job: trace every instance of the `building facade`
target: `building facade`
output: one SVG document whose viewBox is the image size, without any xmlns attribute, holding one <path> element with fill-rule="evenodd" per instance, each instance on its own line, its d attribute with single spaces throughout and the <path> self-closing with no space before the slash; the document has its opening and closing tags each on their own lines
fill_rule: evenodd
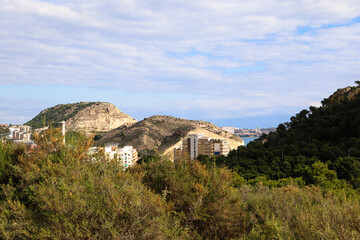
<svg viewBox="0 0 360 240">
<path fill-rule="evenodd" d="M 110 144 L 105 147 L 105 152 L 106 156 L 110 159 L 114 159 L 118 162 L 122 164 L 125 168 L 129 168 L 127 167 L 131 166 L 137 162 L 139 158 L 138 159 L 138 154 L 136 149 L 131 146 L 126 146 L 122 148 L 119 148 L 117 144 Z"/>
<path fill-rule="evenodd" d="M 223 155 L 227 156 L 229 152 L 229 148 L 228 144 L 229 143 L 224 140 L 220 139 L 213 139 L 206 137 L 205 137 L 201 134 L 191 134 L 186 137 L 182 139 L 182 142 L 181 151 L 186 152 L 188 153 L 191 159 L 195 159 L 198 155 Z M 180 149 L 178 148 L 174 150 L 174 161 L 179 155 L 179 153 Z"/>
<path fill-rule="evenodd" d="M 14 126 L 9 128 L 9 134 L 8 138 L 14 140 L 14 141 L 25 142 L 31 142 L 31 134 L 32 128 L 29 126 L 22 125 L 20 126 Z"/>
<path fill-rule="evenodd" d="M 225 127 L 221 127 L 221 129 L 228 132 L 232 134 L 235 134 L 235 130 L 239 129 L 238 128 L 227 126 L 223 126 Z"/>
</svg>

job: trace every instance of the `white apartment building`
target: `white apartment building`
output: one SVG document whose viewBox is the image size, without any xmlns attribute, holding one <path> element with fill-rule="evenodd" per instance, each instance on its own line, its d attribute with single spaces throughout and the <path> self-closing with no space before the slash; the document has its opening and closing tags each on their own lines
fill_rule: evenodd
<svg viewBox="0 0 360 240">
<path fill-rule="evenodd" d="M 22 125 L 17 127 L 18 126 L 10 127 L 9 130 L 9 134 L 8 138 L 19 142 L 31 142 L 31 132 L 32 128 L 29 126 Z"/>
<path fill-rule="evenodd" d="M 16 131 L 20 131 L 20 128 L 18 127 L 10 127 L 9 130 L 9 138 L 11 138 L 12 139 L 14 135 L 15 130 Z"/>
<path fill-rule="evenodd" d="M 237 130 L 237 128 L 228 126 L 223 126 L 225 127 L 221 127 L 221 129 L 228 132 L 232 134 L 235 134 L 235 130 Z"/>
<path fill-rule="evenodd" d="M 119 149 L 118 152 L 118 161 L 120 161 L 125 168 L 131 166 L 138 161 L 138 154 L 136 149 L 131 146 L 126 146 L 124 147 Z"/>
<path fill-rule="evenodd" d="M 117 144 L 110 144 L 105 147 L 105 153 L 108 158 L 117 160 L 119 162 L 126 168 L 133 165 L 134 164 L 138 161 L 138 154 L 136 149 L 131 146 L 126 146 L 122 148 L 119 148 Z"/>
</svg>

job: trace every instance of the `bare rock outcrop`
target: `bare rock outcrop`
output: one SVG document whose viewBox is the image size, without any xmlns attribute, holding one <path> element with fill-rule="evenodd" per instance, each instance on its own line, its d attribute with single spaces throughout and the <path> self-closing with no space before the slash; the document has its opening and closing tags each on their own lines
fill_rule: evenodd
<svg viewBox="0 0 360 240">
<path fill-rule="evenodd" d="M 120 111 L 117 107 L 110 103 L 99 102 L 85 108 L 81 110 L 73 117 L 66 121 L 66 129 L 73 131 L 79 131 L 79 130 L 87 132 L 109 131 L 113 129 L 117 128 L 123 125 L 127 125 L 132 124 L 136 122 L 136 120 L 124 113 Z"/>
<path fill-rule="evenodd" d="M 138 121 L 128 115 L 120 111 L 117 107 L 110 103 L 102 102 L 78 102 L 80 103 L 60 104 L 42 111 L 26 124 L 35 128 L 39 128 L 50 125 L 55 126 L 59 126 L 59 122 L 66 121 L 66 131 L 84 131 L 88 133 L 91 132 L 106 132 L 126 124 L 128 126 Z"/>
<path fill-rule="evenodd" d="M 360 87 L 351 87 L 350 86 L 343 88 L 339 89 L 332 94 L 328 99 L 324 99 L 323 104 L 332 106 L 331 105 L 336 102 L 339 102 L 347 100 L 350 101 L 359 95 L 360 91 Z"/>
</svg>

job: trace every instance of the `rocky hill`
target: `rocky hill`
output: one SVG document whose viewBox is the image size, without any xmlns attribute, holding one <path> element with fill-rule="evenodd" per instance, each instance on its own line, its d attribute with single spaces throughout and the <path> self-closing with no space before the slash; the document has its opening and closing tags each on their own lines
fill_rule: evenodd
<svg viewBox="0 0 360 240">
<path fill-rule="evenodd" d="M 66 131 L 76 131 L 95 132 L 109 131 L 123 125 L 130 125 L 136 122 L 136 120 L 122 112 L 111 103 L 99 102 L 79 102 L 81 103 L 64 104 L 60 104 L 44 110 L 31 120 L 24 124 L 37 128 L 51 124 L 56 125 L 57 122 L 66 121 Z"/>
<path fill-rule="evenodd" d="M 236 148 L 236 147 L 244 144 L 242 139 L 231 134 L 208 122 L 202 121 L 197 121 L 189 120 L 167 116 L 157 116 L 159 115 L 146 118 L 128 127 L 122 126 L 107 133 L 96 144 L 101 144 L 113 142 L 119 143 L 121 145 L 131 145 L 137 148 L 141 153 L 151 153 L 155 151 L 166 154 L 169 153 L 171 154 L 174 147 L 181 145 L 181 139 L 189 134 L 196 133 L 201 133 L 208 137 L 220 139 L 225 139 L 228 141 L 231 148 Z"/>
<path fill-rule="evenodd" d="M 355 87 L 350 86 L 343 88 L 339 89 L 332 94 L 329 98 L 325 99 L 322 101 L 323 105 L 327 106 L 328 104 L 329 106 L 333 105 L 338 102 L 345 101 L 350 101 L 354 99 L 359 96 L 360 91 L 360 87 L 359 86 Z"/>
<path fill-rule="evenodd" d="M 279 125 L 276 131 L 263 136 L 238 151 L 236 157 L 237 161 L 231 161 L 233 156 L 229 157 L 228 162 L 224 161 L 231 168 L 235 170 L 247 179 L 254 178 L 260 176 L 266 176 L 270 179 L 275 179 L 291 177 L 294 178 L 301 176 L 307 184 L 314 184 L 321 181 L 319 177 L 310 177 L 308 169 L 312 169 L 312 174 L 321 172 L 327 167 L 331 170 L 335 171 L 334 175 L 351 183 L 353 187 L 360 189 L 360 86 L 340 88 L 326 99 L 322 100 L 322 106 L 318 107 L 313 106 L 303 110 L 291 117 L 290 121 Z M 315 169 L 316 164 L 323 164 L 323 170 Z"/>
</svg>

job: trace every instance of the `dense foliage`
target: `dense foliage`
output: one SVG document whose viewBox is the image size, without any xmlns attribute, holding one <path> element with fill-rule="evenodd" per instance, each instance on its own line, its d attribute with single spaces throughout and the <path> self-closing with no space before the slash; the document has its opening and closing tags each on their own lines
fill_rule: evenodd
<svg viewBox="0 0 360 240">
<path fill-rule="evenodd" d="M 34 137 L 39 146 L 38 150 L 29 150 L 23 145 L 0 141 L 0 239 L 360 239 L 360 211 L 359 196 L 346 187 L 346 183 L 336 179 L 336 172 L 328 169 L 324 163 L 316 162 L 307 169 L 307 176 L 318 186 L 305 186 L 305 182 L 302 178 L 273 180 L 261 177 L 247 181 L 238 174 L 227 169 L 217 167 L 211 159 L 202 163 L 185 159 L 176 163 L 155 155 L 145 158 L 141 163 L 126 171 L 116 162 L 106 160 L 102 153 L 90 157 L 87 152 L 93 141 L 80 134 L 74 134 L 67 139 L 67 145 L 63 146 L 60 131 L 56 129 L 51 129 Z M 338 181 L 339 188 L 329 187 L 327 184 Z"/>
<path fill-rule="evenodd" d="M 250 179 L 261 176 L 265 176 L 271 179 L 278 179 L 290 177 L 303 177 L 307 184 L 316 184 L 315 180 L 307 176 L 309 171 L 314 164 L 325 163 L 330 170 L 334 170 L 337 178 L 346 180 L 356 188 L 360 188 L 360 96 L 356 95 L 350 101 L 346 98 L 340 101 L 325 99 L 322 103 L 322 107 L 310 107 L 309 110 L 304 110 L 292 117 L 289 122 L 279 125 L 276 131 L 263 136 L 247 145 L 231 152 L 228 157 L 219 157 L 216 161 L 219 165 L 224 165 L 234 170 L 246 179 Z"/>
<path fill-rule="evenodd" d="M 39 150 L 30 152 L 25 150 L 24 146 L 10 143 L 0 143 L 1 180 L 0 205 L 0 239 L 7 239 L 55 239 L 137 239 L 176 238 L 184 233 L 174 231 L 178 224 L 166 211 L 165 203 L 160 196 L 153 193 L 131 175 L 123 171 L 123 167 L 114 162 L 103 161 L 101 155 L 98 161 L 88 161 L 87 150 L 92 142 L 83 136 L 78 138 L 74 145 L 65 147 L 62 143 L 62 138 L 59 131 L 51 129 L 46 134 L 34 136 L 39 146 Z"/>
<path fill-rule="evenodd" d="M 9 127 L 0 126 L 0 138 L 1 136 L 2 135 L 8 135 L 9 133 Z"/>
</svg>

